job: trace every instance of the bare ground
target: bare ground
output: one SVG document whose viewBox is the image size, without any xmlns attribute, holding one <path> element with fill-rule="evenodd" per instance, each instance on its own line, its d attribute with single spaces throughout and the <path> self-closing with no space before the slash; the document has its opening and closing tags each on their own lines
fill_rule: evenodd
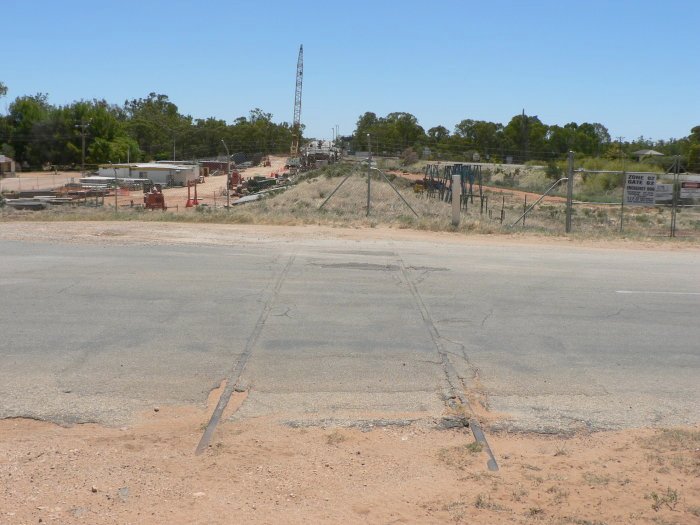
<svg viewBox="0 0 700 525">
<path fill-rule="evenodd" d="M 564 245 L 585 248 L 679 251 L 700 251 L 700 243 L 678 243 L 666 238 L 630 239 L 602 237 L 596 238 L 579 238 L 544 236 L 536 233 L 516 232 L 506 235 L 465 234 L 461 232 L 429 231 L 398 228 L 385 225 L 373 225 L 348 227 L 310 224 L 290 226 L 282 225 L 190 223 L 122 221 L 57 221 L 43 222 L 39 220 L 0 222 L 0 240 L 71 243 L 124 244 L 179 244 L 234 245 L 238 243 L 295 242 L 306 239 L 385 240 L 399 240 L 413 242 L 429 242 L 489 245 Z"/>
<path fill-rule="evenodd" d="M 439 421 L 425 421 L 402 427 L 360 428 L 291 428 L 275 418 L 225 422 L 218 427 L 211 446 L 199 457 L 193 453 L 215 399 L 214 391 L 209 407 L 163 407 L 143 415 L 130 427 L 106 428 L 88 424 L 64 428 L 41 422 L 25 420 L 0 420 L 0 523 L 272 523 L 545 523 L 568 524 L 659 523 L 691 524 L 700 521 L 700 427 L 670 430 L 641 430 L 578 435 L 574 437 L 499 434 L 488 437 L 500 464 L 500 472 L 487 471 L 485 453 L 474 447 L 469 429 L 439 429 Z M 244 394 L 237 394 L 232 404 L 241 404 Z"/>
</svg>

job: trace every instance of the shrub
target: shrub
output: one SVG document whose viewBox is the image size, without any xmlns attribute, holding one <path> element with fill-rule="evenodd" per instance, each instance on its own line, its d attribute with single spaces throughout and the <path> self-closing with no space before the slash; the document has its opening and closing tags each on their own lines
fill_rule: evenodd
<svg viewBox="0 0 700 525">
<path fill-rule="evenodd" d="M 401 154 L 401 164 L 404 166 L 408 166 L 416 163 L 419 159 L 418 154 L 411 148 L 406 148 Z"/>
</svg>

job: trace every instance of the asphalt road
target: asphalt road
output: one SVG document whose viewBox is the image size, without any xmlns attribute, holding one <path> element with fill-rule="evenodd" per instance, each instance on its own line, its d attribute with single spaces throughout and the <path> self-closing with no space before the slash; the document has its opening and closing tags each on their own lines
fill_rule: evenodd
<svg viewBox="0 0 700 525">
<path fill-rule="evenodd" d="M 128 246 L 0 241 L 0 417 L 34 417 L 62 423 L 93 421 L 110 425 L 127 424 L 137 412 L 168 404 L 203 404 L 210 391 L 232 371 L 259 323 L 259 333 L 241 380 L 250 393 L 235 418 L 271 415 L 299 424 L 333 420 L 346 424 L 373 419 L 436 417 L 443 413 L 450 386 L 428 326 L 430 322 L 468 390 L 484 392 L 489 409 L 504 416 L 495 426 L 526 430 L 550 431 L 696 423 L 700 418 L 700 286 L 697 279 L 698 252 L 666 252 L 468 242 L 463 245 L 411 242 L 300 239 L 296 242 L 243 243 L 233 246 Z M 406 278 L 413 282 L 429 314 L 427 325 Z M 290 263 L 277 292 L 272 286 Z"/>
</svg>

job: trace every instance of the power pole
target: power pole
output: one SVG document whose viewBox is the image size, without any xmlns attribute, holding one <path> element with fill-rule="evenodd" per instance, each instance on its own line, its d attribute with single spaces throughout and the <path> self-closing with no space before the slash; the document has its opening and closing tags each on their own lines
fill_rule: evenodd
<svg viewBox="0 0 700 525">
<path fill-rule="evenodd" d="M 522 137 L 524 150 L 523 153 L 523 158 L 520 162 L 524 164 L 529 158 L 529 139 L 528 118 L 525 113 L 524 108 L 522 112 L 521 127 Z"/>
<path fill-rule="evenodd" d="M 84 177 L 85 167 L 85 159 L 86 137 L 86 130 L 90 125 L 90 121 L 87 122 L 81 121 L 81 124 L 75 125 L 75 128 L 80 128 L 81 130 L 82 147 L 81 164 L 81 177 Z"/>
</svg>

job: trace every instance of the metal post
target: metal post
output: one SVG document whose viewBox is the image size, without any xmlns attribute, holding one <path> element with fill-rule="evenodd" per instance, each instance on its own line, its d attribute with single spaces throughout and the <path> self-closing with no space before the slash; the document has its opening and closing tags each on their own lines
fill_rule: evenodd
<svg viewBox="0 0 700 525">
<path fill-rule="evenodd" d="M 619 233 L 621 234 L 623 233 L 624 213 L 624 205 L 627 179 L 626 178 L 626 174 L 623 170 L 622 176 L 623 174 L 623 191 L 621 200 L 620 213 L 620 222 Z"/>
<path fill-rule="evenodd" d="M 229 150 L 224 140 L 222 138 L 221 141 L 225 148 L 227 155 L 227 166 L 226 189 L 226 203 L 227 209 L 230 209 L 230 155 Z"/>
<path fill-rule="evenodd" d="M 623 186 L 623 192 L 621 201 L 620 216 L 620 233 L 623 234 L 624 212 L 624 205 L 626 185 L 627 180 L 623 153 L 622 148 L 622 138 L 624 137 L 619 137 L 619 145 L 620 157 L 622 164 Z"/>
<path fill-rule="evenodd" d="M 572 228 L 572 219 L 573 197 L 574 164 L 574 155 L 573 151 L 568 151 L 567 174 L 567 189 L 566 212 L 566 225 L 565 229 L 566 233 L 570 233 Z"/>
<path fill-rule="evenodd" d="M 677 201 L 678 193 L 681 189 L 676 187 L 679 186 L 679 173 L 680 157 L 675 155 L 674 170 L 674 174 L 672 190 L 672 209 L 671 226 L 670 237 L 676 237 L 676 227 L 677 205 Z"/>
<path fill-rule="evenodd" d="M 525 195 L 524 200 L 524 212 L 522 220 L 522 225 L 524 229 L 525 226 L 525 219 L 527 208 L 527 195 Z"/>
<path fill-rule="evenodd" d="M 115 204 L 115 213 L 119 212 L 118 211 L 118 198 L 117 189 L 118 185 L 117 178 L 117 168 L 113 166 L 114 172 L 114 184 Z"/>
<path fill-rule="evenodd" d="M 401 199 L 404 203 L 414 214 L 418 219 L 419 215 L 417 213 L 410 205 L 403 196 L 384 173 L 377 168 L 372 168 L 380 173 L 385 180 L 395 192 Z"/>
<path fill-rule="evenodd" d="M 85 171 L 84 167 L 85 163 L 85 134 L 84 127 L 81 133 L 82 137 L 82 144 L 81 165 L 81 177 L 85 177 L 84 173 Z"/>
<path fill-rule="evenodd" d="M 370 206 L 371 184 L 371 164 L 372 160 L 371 147 L 371 140 L 370 135 L 371 134 L 367 133 L 368 145 L 368 156 L 367 179 L 367 216 L 371 215 L 370 214 Z"/>
<path fill-rule="evenodd" d="M 323 208 L 325 205 L 331 198 L 340 188 L 353 173 L 352 171 L 346 175 L 340 183 L 333 191 L 324 201 L 321 205 L 320 204 L 319 210 Z"/>
<path fill-rule="evenodd" d="M 461 193 L 461 174 L 452 175 L 452 225 L 456 227 L 460 224 Z"/>
</svg>

